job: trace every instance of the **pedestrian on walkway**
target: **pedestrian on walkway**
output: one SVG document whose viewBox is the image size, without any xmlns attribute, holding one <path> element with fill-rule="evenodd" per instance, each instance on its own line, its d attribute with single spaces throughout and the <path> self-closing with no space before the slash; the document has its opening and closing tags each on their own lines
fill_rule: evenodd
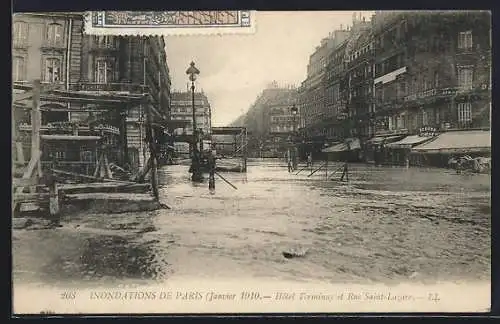
<svg viewBox="0 0 500 324">
<path fill-rule="evenodd" d="M 312 167 L 312 153 L 309 153 L 307 159 L 307 165 L 308 167 Z"/>
<path fill-rule="evenodd" d="M 346 177 L 346 181 L 349 181 L 348 167 L 348 163 L 346 162 L 345 161 L 343 168 L 343 172 L 340 180 L 343 181 L 344 177 Z"/>
</svg>

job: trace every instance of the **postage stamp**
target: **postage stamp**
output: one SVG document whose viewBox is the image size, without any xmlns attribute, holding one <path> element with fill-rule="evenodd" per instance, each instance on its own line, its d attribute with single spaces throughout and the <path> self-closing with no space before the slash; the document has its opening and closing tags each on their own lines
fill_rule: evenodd
<svg viewBox="0 0 500 324">
<path fill-rule="evenodd" d="M 162 35 L 178 35 L 237 34 L 242 33 L 246 34 L 255 32 L 255 14 L 251 11 L 227 10 L 229 11 L 97 11 L 87 12 L 85 16 L 85 33 L 92 35 L 144 35 L 144 36 L 161 34 Z"/>
</svg>

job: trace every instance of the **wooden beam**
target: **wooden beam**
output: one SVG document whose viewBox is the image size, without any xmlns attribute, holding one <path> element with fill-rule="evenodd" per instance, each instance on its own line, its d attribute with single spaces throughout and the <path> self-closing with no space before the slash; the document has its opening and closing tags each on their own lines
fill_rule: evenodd
<svg viewBox="0 0 500 324">
<path fill-rule="evenodd" d="M 40 132 L 41 124 L 40 101 L 40 80 L 36 79 L 33 83 L 32 109 L 31 114 L 32 133 L 31 135 L 31 157 L 38 156 L 37 161 L 39 161 L 40 155 Z M 37 162 L 37 172 L 40 178 L 42 174 L 41 164 Z"/>
<path fill-rule="evenodd" d="M 149 144 L 150 155 L 151 163 L 151 183 L 154 197 L 158 200 L 159 198 L 158 185 L 157 172 L 157 168 L 158 164 L 155 144 L 154 135 L 152 127 L 152 120 L 153 118 L 152 113 L 153 107 L 149 101 L 145 106 L 147 120 L 146 129 L 147 133 L 147 137 Z"/>
<path fill-rule="evenodd" d="M 17 94 L 15 92 L 14 95 L 13 102 L 21 101 L 29 99 L 33 97 L 33 93 L 34 92 L 30 91 L 29 92 Z"/>
<path fill-rule="evenodd" d="M 18 187 L 22 186 L 21 187 L 38 186 L 38 180 L 33 178 L 27 178 L 29 179 L 21 178 L 13 178 L 13 186 L 14 188 Z"/>
<path fill-rule="evenodd" d="M 26 170 L 23 175 L 22 179 L 26 180 L 31 179 L 32 179 L 35 169 L 38 165 L 40 165 L 39 161 L 41 156 L 41 151 L 38 151 L 38 154 L 36 154 L 32 155 L 30 161 Z M 24 190 L 24 186 L 22 186 L 17 188 L 16 193 L 20 193 Z"/>
<path fill-rule="evenodd" d="M 110 179 L 103 179 L 96 177 L 83 174 L 75 173 L 61 170 L 53 169 L 52 172 L 60 174 L 68 175 L 81 178 L 92 180 L 101 180 L 105 182 L 110 182 L 126 184 L 135 184 L 135 182 L 125 181 Z"/>
</svg>

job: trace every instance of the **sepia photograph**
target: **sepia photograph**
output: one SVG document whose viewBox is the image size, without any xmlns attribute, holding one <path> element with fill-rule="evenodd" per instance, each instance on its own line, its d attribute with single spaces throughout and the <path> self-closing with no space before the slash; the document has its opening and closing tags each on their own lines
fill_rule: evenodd
<svg viewBox="0 0 500 324">
<path fill-rule="evenodd" d="M 12 272 L 13 314 L 114 314 L 357 312 L 488 312 L 491 304 L 491 110 L 492 16 L 488 11 L 171 11 L 17 12 L 12 15 Z"/>
</svg>

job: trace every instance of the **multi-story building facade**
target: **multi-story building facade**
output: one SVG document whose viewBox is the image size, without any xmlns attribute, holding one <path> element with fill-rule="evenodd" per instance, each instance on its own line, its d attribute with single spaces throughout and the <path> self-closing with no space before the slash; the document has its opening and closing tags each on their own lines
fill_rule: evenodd
<svg viewBox="0 0 500 324">
<path fill-rule="evenodd" d="M 298 106 L 298 98 L 297 87 L 290 85 L 279 85 L 274 81 L 258 96 L 246 114 L 244 120 L 244 126 L 248 130 L 249 154 L 259 155 L 262 151 L 264 156 L 277 156 L 285 151 L 294 130 L 298 131 L 301 118 L 299 109 L 296 115 L 292 115 L 292 106 Z"/>
<path fill-rule="evenodd" d="M 379 115 L 388 112 L 380 131 L 405 129 L 414 134 L 420 127 L 431 126 L 440 129 L 482 127 L 489 127 L 491 50 L 490 18 L 488 13 L 452 12 L 454 13 L 395 13 L 384 19 L 377 32 L 376 98 Z"/>
<path fill-rule="evenodd" d="M 137 168 L 144 165 L 146 157 L 144 107 L 140 104 L 131 104 L 125 97 L 136 95 L 151 94 L 155 116 L 167 120 L 170 109 L 170 80 L 166 57 L 164 41 L 162 37 L 142 37 L 92 36 L 83 34 L 83 14 L 52 13 L 34 14 L 15 14 L 13 24 L 13 80 L 19 82 L 40 79 L 43 85 L 49 83 L 52 89 L 57 88 L 66 91 L 64 95 L 52 96 L 51 102 L 41 102 L 42 118 L 42 126 L 55 123 L 70 124 L 69 128 L 91 129 L 102 125 L 100 133 L 109 133 L 110 140 L 117 149 L 110 157 L 111 160 Z M 101 98 L 106 94 L 120 95 L 125 99 L 112 104 Z M 162 131 L 161 127 L 155 127 L 154 131 L 158 134 Z M 31 129 L 29 125 L 25 125 L 26 131 Z"/>
<path fill-rule="evenodd" d="M 29 83 L 36 79 L 41 81 L 42 86 L 50 84 L 52 88 L 68 90 L 80 77 L 80 67 L 81 53 L 75 44 L 81 43 L 83 23 L 81 15 L 61 13 L 24 13 L 13 15 L 12 56 L 12 79 L 14 83 Z M 44 124 L 53 119 L 68 119 L 68 113 L 62 112 L 42 112 L 42 119 Z M 27 122 L 30 117 L 26 114 L 19 115 L 20 110 L 14 109 L 14 116 L 22 119 Z M 41 101 L 41 107 L 47 106 L 49 102 Z"/>
<path fill-rule="evenodd" d="M 343 138 L 344 134 L 342 124 L 347 116 L 347 99 L 348 79 L 346 78 L 347 60 L 347 46 L 350 33 L 349 29 L 343 29 L 334 32 L 337 45 L 330 52 L 327 59 L 325 78 L 326 102 L 327 117 L 325 121 L 327 124 L 327 132 L 326 141 L 337 141 Z"/>
<path fill-rule="evenodd" d="M 174 131 L 174 135 L 193 135 L 192 102 L 192 92 L 172 92 L 171 96 L 172 100 L 171 116 L 171 120 L 176 123 L 185 123 L 185 127 L 176 128 Z M 202 131 L 202 135 L 206 137 L 211 134 L 211 107 L 208 98 L 204 92 L 195 92 L 195 107 L 196 125 L 197 129 Z"/>
<path fill-rule="evenodd" d="M 490 32 L 491 24 L 489 12 L 434 12 L 418 13 L 406 12 L 376 13 L 373 33 L 376 46 L 375 85 L 377 135 L 416 134 L 424 127 L 430 127 L 438 132 L 470 128 L 489 127 L 490 121 L 491 93 L 491 37 Z"/>
<path fill-rule="evenodd" d="M 363 142 L 372 136 L 373 132 L 371 122 L 371 114 L 373 111 L 373 75 L 374 63 L 373 65 L 374 53 L 373 42 L 371 32 L 371 23 L 365 20 L 353 19 L 352 32 L 347 47 L 348 58 L 346 75 L 348 92 L 347 99 L 347 121 L 350 127 L 346 136 L 358 137 Z"/>
<path fill-rule="evenodd" d="M 326 38 L 322 39 L 320 46 L 316 47 L 315 51 L 311 54 L 307 68 L 307 77 L 302 83 L 299 89 L 299 108 L 302 119 L 301 123 L 302 131 L 307 138 L 320 137 L 325 137 L 326 133 L 326 129 L 323 122 L 328 114 L 326 102 L 326 90 L 324 81 L 328 56 L 335 44 L 333 33 Z"/>
</svg>

